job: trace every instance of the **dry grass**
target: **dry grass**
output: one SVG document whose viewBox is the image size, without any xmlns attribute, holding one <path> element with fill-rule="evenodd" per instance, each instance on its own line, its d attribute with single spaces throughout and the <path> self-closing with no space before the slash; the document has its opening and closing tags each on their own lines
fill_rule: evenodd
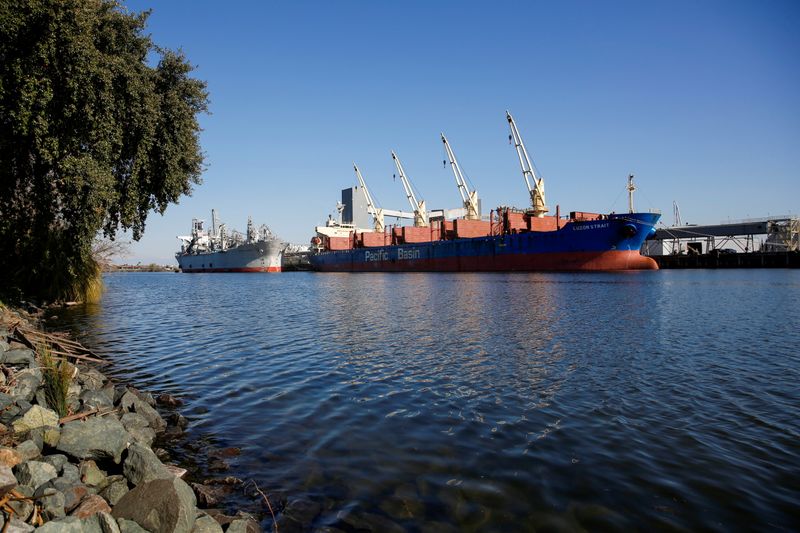
<svg viewBox="0 0 800 533">
<path fill-rule="evenodd" d="M 68 415 L 68 403 L 67 398 L 72 376 L 72 371 L 69 365 L 65 359 L 57 360 L 52 354 L 50 348 L 46 345 L 40 345 L 38 352 L 43 369 L 43 381 L 45 396 L 48 406 L 56 412 L 61 417 Z"/>
</svg>

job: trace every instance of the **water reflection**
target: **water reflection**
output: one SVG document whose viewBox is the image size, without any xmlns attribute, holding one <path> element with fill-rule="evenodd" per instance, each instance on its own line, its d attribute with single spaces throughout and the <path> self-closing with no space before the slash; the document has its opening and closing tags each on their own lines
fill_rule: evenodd
<svg viewBox="0 0 800 533">
<path fill-rule="evenodd" d="M 183 395 L 193 435 L 244 449 L 229 473 L 313 502 L 313 527 L 381 530 L 492 530 L 540 528 L 626 529 L 648 527 L 716 528 L 720 524 L 757 523 L 788 524 L 789 510 L 799 505 L 794 465 L 800 464 L 797 418 L 800 326 L 794 312 L 800 292 L 797 273 L 656 272 L 631 275 L 585 274 L 403 274 L 250 276 L 126 274 L 108 277 L 108 291 L 99 307 L 70 310 L 61 322 L 91 334 L 87 341 L 110 354 L 116 372 L 149 388 Z"/>
</svg>

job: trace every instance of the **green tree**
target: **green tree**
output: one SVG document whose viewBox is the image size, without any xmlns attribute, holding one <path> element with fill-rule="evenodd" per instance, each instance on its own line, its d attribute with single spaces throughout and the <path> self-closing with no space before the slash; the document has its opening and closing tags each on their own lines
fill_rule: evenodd
<svg viewBox="0 0 800 533">
<path fill-rule="evenodd" d="M 149 212 L 160 213 L 199 183 L 204 159 L 199 143 L 198 114 L 207 111 L 208 96 L 205 83 L 190 76 L 193 69 L 181 52 L 159 48 L 144 32 L 149 13 L 132 13 L 112 0 L 0 0 L 0 292 L 16 291 L 39 299 L 84 299 L 98 293 L 99 268 L 91 253 L 92 243 L 100 232 L 112 240 L 119 229 L 130 230 L 134 239 L 141 238 Z"/>
</svg>

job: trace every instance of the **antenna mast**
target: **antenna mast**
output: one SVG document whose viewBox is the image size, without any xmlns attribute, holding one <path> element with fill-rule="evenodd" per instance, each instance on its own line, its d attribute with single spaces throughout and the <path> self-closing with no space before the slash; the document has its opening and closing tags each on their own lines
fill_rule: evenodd
<svg viewBox="0 0 800 533">
<path fill-rule="evenodd" d="M 633 194 L 636 188 L 633 182 L 634 177 L 632 174 L 628 176 L 628 183 L 627 187 L 629 204 L 629 213 L 634 213 L 634 207 Z"/>
</svg>

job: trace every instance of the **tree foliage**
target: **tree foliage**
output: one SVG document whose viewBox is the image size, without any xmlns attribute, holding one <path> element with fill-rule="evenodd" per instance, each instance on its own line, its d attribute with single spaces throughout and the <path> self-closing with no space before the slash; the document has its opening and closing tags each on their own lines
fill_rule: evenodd
<svg viewBox="0 0 800 533">
<path fill-rule="evenodd" d="M 98 270 L 91 254 L 92 240 L 101 232 L 112 240 L 119 229 L 130 230 L 134 239 L 141 238 L 149 212 L 161 213 L 199 182 L 204 160 L 199 143 L 198 114 L 207 111 L 206 83 L 191 77 L 192 67 L 182 53 L 157 47 L 144 32 L 149 13 L 131 13 L 111 0 L 0 0 L 0 272 L 4 289 L 15 287 L 27 295 L 48 299 L 82 298 Z"/>
</svg>

